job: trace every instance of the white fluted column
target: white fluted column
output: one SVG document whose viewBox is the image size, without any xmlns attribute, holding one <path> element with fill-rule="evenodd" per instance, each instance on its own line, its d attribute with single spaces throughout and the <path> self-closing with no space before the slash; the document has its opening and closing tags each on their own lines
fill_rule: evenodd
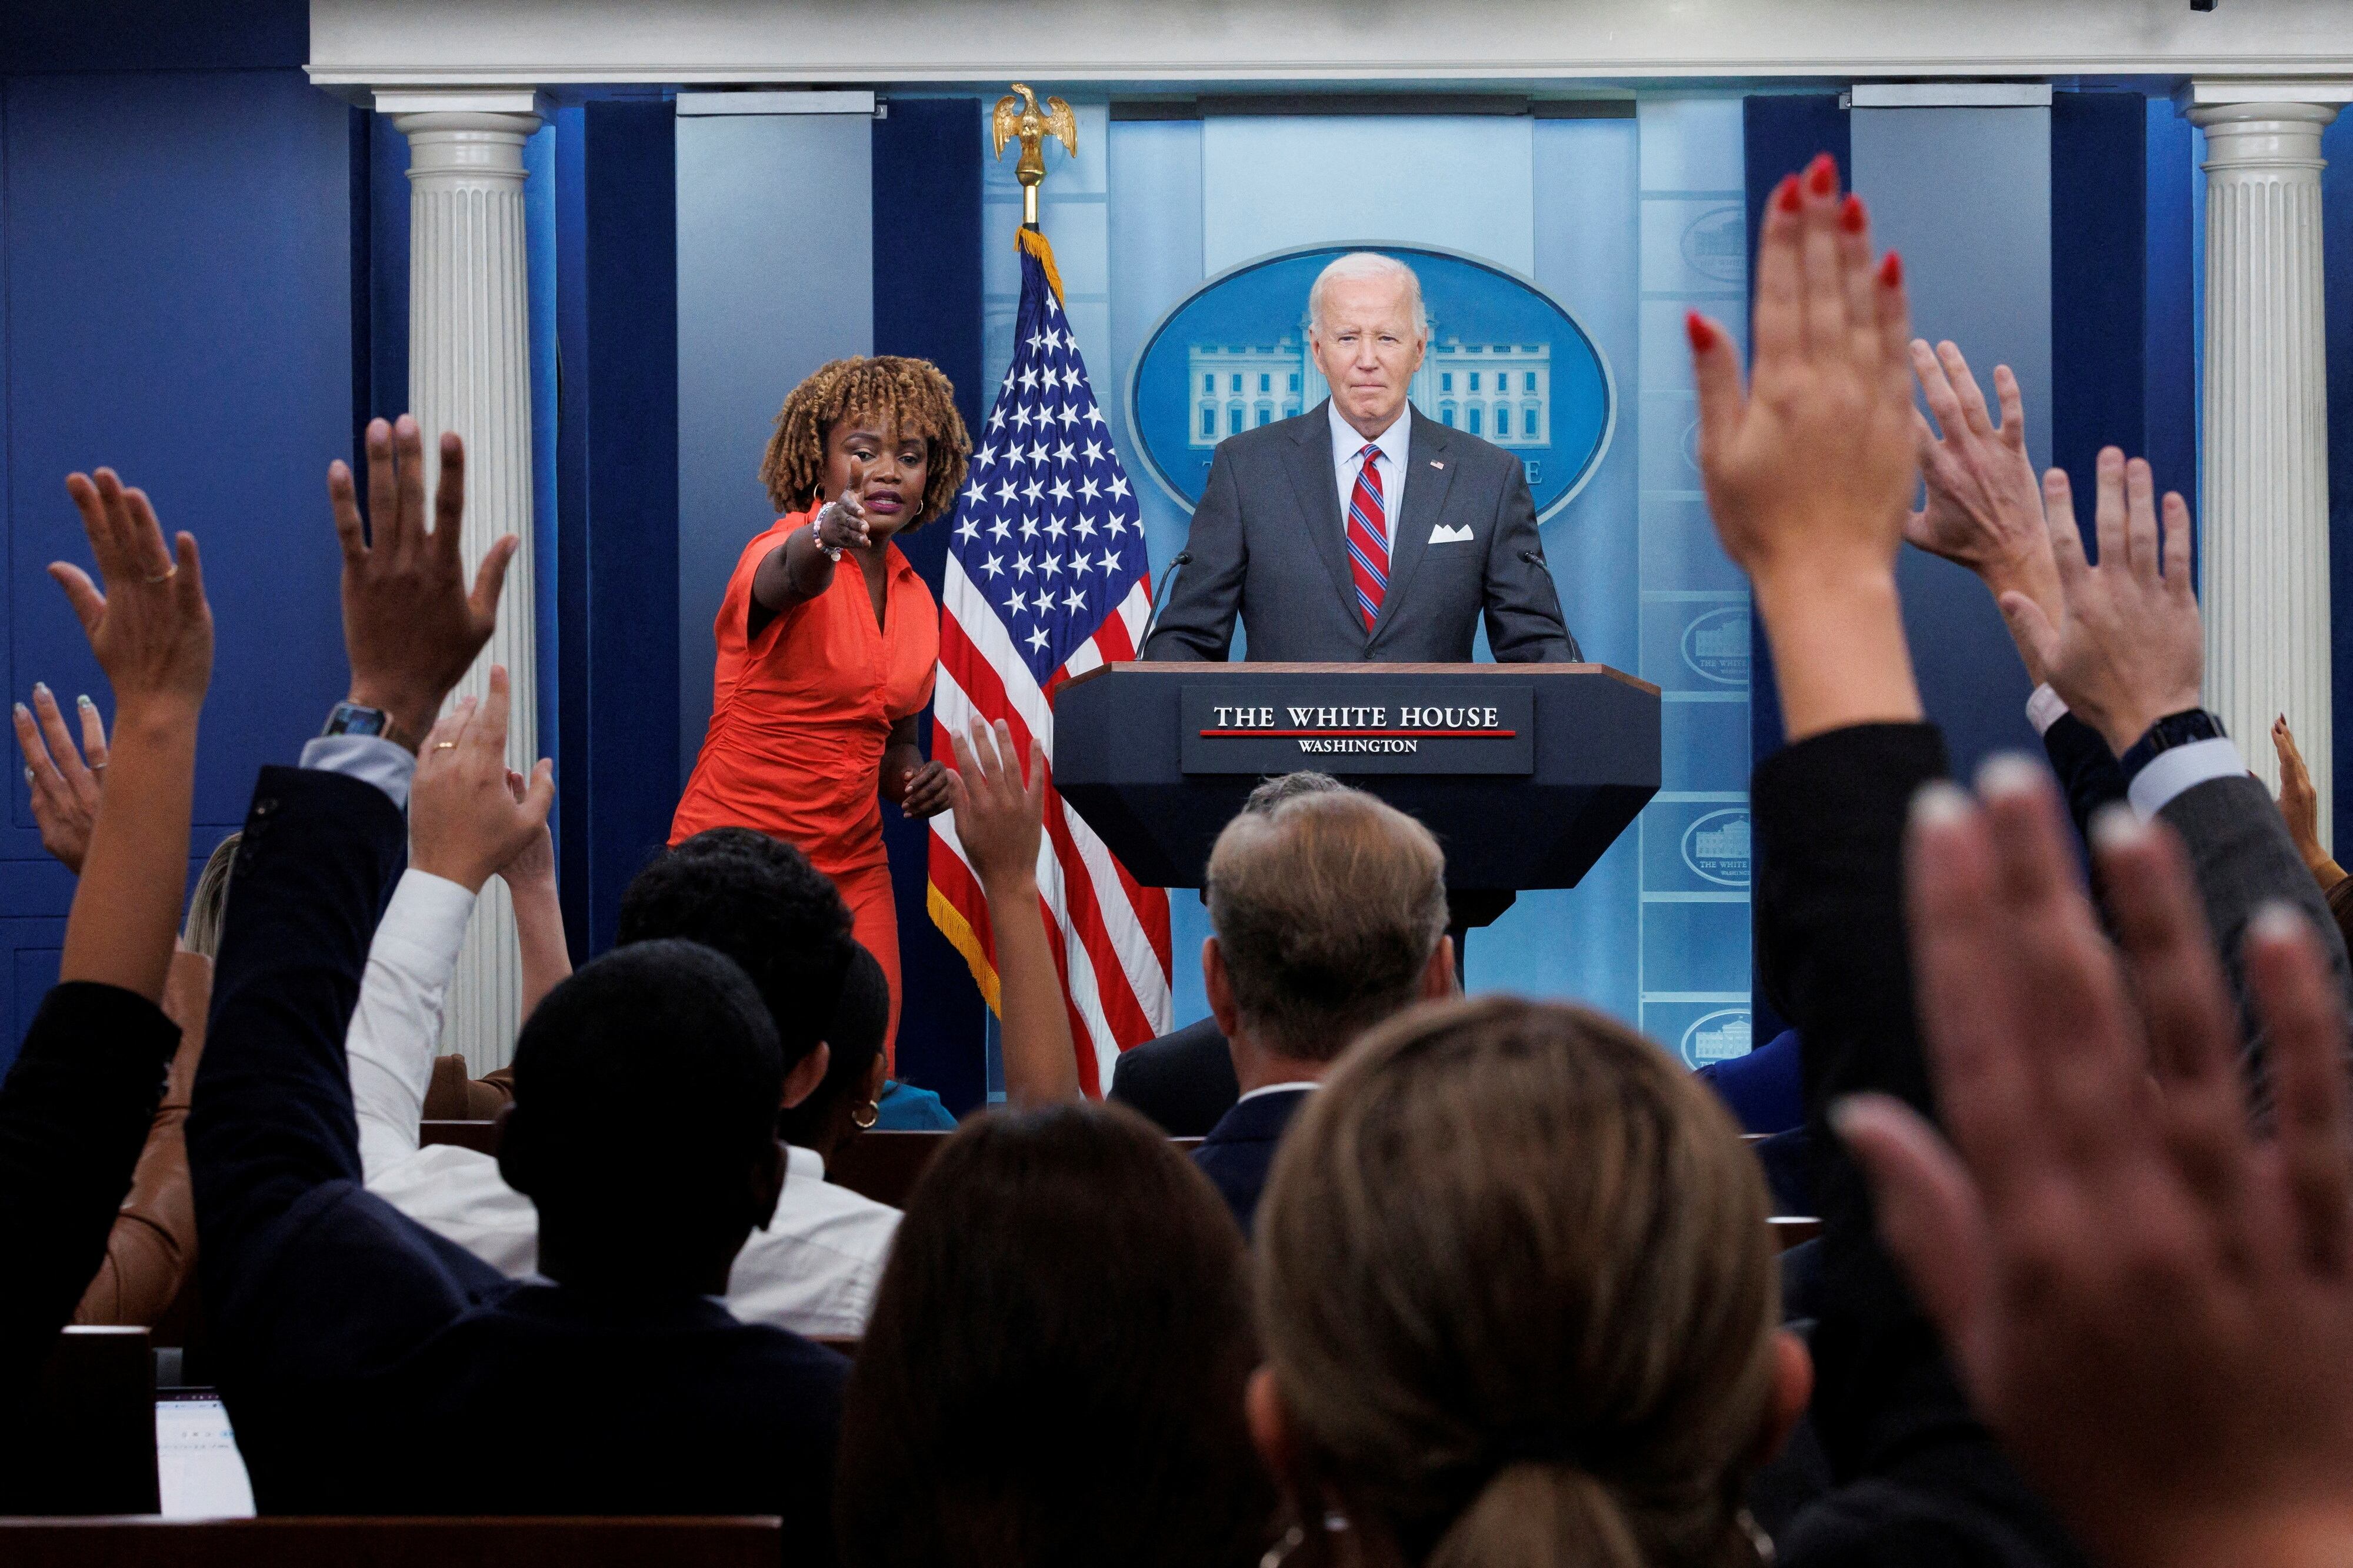
<svg viewBox="0 0 2353 1568">
<path fill-rule="evenodd" d="M 2206 132 L 2206 257 L 2200 517 L 2206 703 L 2236 739 L 2247 761 L 2275 790 L 2276 763 L 2267 736 L 2274 715 L 2286 713 L 2313 773 L 2324 840 L 2331 825 L 2333 739 L 2320 139 L 2343 97 L 2329 83 L 2195 83 L 2187 95 L 2189 117 Z"/>
<path fill-rule="evenodd" d="M 542 104 L 531 91 L 431 89 L 378 93 L 375 102 L 409 141 L 411 205 L 409 407 L 425 433 L 429 489 L 438 470 L 438 435 L 455 430 L 467 443 L 467 502 L 461 545 L 469 584 L 489 543 L 510 532 L 522 541 L 507 574 L 496 631 L 459 692 L 483 694 L 492 662 L 508 667 L 513 696 L 508 752 L 510 766 L 527 773 L 536 756 L 530 359 L 522 146 L 542 123 Z M 508 1061 L 520 1019 L 521 970 L 512 910 L 503 883 L 494 877 L 482 889 L 448 999 L 443 1049 L 462 1051 L 477 1077 Z"/>
</svg>

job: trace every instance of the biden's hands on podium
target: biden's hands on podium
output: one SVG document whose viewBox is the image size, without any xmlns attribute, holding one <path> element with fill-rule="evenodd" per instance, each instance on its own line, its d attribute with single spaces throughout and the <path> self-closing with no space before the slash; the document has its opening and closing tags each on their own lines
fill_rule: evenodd
<svg viewBox="0 0 2353 1568">
<path fill-rule="evenodd" d="M 2274 1061 L 2277 1116 L 2268 1131 L 2253 1128 L 2242 1074 L 2239 1020 L 2179 844 L 2168 826 L 2112 807 L 2094 833 L 2098 874 L 2116 919 L 2112 947 L 2081 889 L 2063 809 L 2040 770 L 2010 761 L 1988 768 L 1978 804 L 1948 785 L 1923 792 L 1908 844 L 1908 922 L 1943 1137 L 1912 1109 L 1878 1096 L 1844 1103 L 1834 1118 L 1873 1184 L 1882 1234 L 1947 1342 L 1972 1401 L 2093 1553 L 2115 1565 L 2343 1563 L 2353 1524 L 2353 1124 L 2343 1063 L 2344 1006 L 2307 919 L 2276 905 L 2249 928 L 2246 964 Z"/>
<path fill-rule="evenodd" d="M 1700 411 L 1699 458 L 1710 510 L 1725 550 L 1749 576 L 1775 660 L 1788 735 L 1794 740 L 1859 722 L 1915 721 L 1922 713 L 1895 595 L 1894 566 L 1919 470 L 1911 393 L 1908 312 L 1898 257 L 1874 262 L 1864 204 L 1851 195 L 1841 200 L 1836 165 L 1824 153 L 1801 174 L 1784 179 L 1768 203 L 1758 250 L 1751 373 L 1744 387 L 1737 353 L 1723 326 L 1694 312 L 1688 318 Z"/>
</svg>

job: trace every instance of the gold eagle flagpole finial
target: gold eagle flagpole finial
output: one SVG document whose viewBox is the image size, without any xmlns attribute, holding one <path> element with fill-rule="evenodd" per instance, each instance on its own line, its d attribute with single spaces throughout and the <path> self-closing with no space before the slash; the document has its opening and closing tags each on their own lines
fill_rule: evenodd
<svg viewBox="0 0 2353 1568">
<path fill-rule="evenodd" d="M 1045 173 L 1042 145 L 1048 135 L 1060 139 L 1069 155 L 1076 156 L 1077 126 L 1071 110 L 1063 99 L 1049 96 L 1042 112 L 1034 91 L 1026 84 L 1014 82 L 1010 92 L 996 103 L 992 118 L 993 154 L 1000 158 L 1009 140 L 1018 139 L 1022 150 L 1015 172 L 1024 192 L 1024 227 L 1035 230 L 1039 226 L 1039 189 Z"/>
</svg>

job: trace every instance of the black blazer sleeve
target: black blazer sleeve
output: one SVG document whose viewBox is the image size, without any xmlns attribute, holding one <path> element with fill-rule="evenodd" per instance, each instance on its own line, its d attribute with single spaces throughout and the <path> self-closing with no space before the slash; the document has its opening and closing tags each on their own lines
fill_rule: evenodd
<svg viewBox="0 0 2353 1568">
<path fill-rule="evenodd" d="M 1826 1118 L 1830 1105 L 1858 1090 L 1887 1092 L 1933 1114 L 1933 1100 L 1916 1026 L 1902 894 L 1904 826 L 1914 793 L 1948 770 L 1941 734 L 1926 723 L 1856 726 L 1797 742 L 1757 766 L 1752 780 L 1752 812 L 1757 840 L 1754 912 L 1760 943 L 1776 952 L 1792 1019 L 1800 1031 L 1814 1193 L 1823 1224 L 1813 1351 L 1818 1378 L 1810 1414 L 1839 1487 L 1784 1537 L 1782 1560 L 1807 1568 L 1828 1563 L 1938 1563 L 2075 1564 L 2083 1559 L 1967 1405 L 1938 1341 L 1878 1243 L 1866 1188 Z"/>
<path fill-rule="evenodd" d="M 165 1069 L 179 1043 L 180 1031 L 156 1005 L 132 992 L 99 983 L 58 984 L 45 997 L 0 1091 L 0 1387 L 16 1385 L 37 1366 L 73 1311 L 105 1255 L 107 1241 L 164 1091 Z"/>
<path fill-rule="evenodd" d="M 2348 958 L 2328 900 L 2297 851 L 2276 805 L 2264 786 L 2251 775 L 2209 780 L 2179 794 L 2160 809 L 2158 816 L 2180 835 L 2191 865 L 2210 931 L 2218 947 L 2241 1014 L 2246 1071 L 2252 1096 L 2259 1112 L 2269 1108 L 2269 1085 L 2265 1048 L 2260 1020 L 2245 985 L 2243 945 L 2247 925 L 2263 906 L 2276 901 L 2298 910 L 2313 924 L 2341 994 L 2348 993 Z"/>
<path fill-rule="evenodd" d="M 1224 661 L 1229 656 L 1248 563 L 1241 524 L 1240 493 L 1228 445 L 1220 445 L 1215 451 L 1202 499 L 1194 513 L 1186 547 L 1193 559 L 1178 571 L 1177 580 L 1155 630 L 1140 655 L 1144 659 Z"/>
<path fill-rule="evenodd" d="M 255 1387 L 301 1387 L 384 1362 L 424 1340 L 504 1280 L 496 1269 L 427 1232 L 364 1191 L 343 1043 L 375 928 L 406 855 L 406 821 L 379 788 L 337 773 L 273 767 L 262 773 L 246 824 L 216 968 L 209 1035 L 186 1131 L 199 1227 L 201 1275 L 225 1389 L 252 1467 L 242 1397 L 259 1435 L 264 1408 L 248 1397 Z M 276 1436 L 299 1447 L 301 1433 L 290 1427 Z"/>
<path fill-rule="evenodd" d="M 2061 785 L 2078 832 L 2088 843 L 2090 821 L 2103 807 L 2126 799 L 2127 783 L 2105 738 L 2071 711 L 2059 717 L 2042 734 L 2043 744 L 2052 767 Z"/>
<path fill-rule="evenodd" d="M 1531 551 L 1541 561 L 1543 545 L 1524 468 L 1517 459 L 1508 459 L 1509 471 L 1502 487 L 1495 523 L 1491 531 L 1486 567 L 1484 616 L 1491 650 L 1498 662 L 1567 662 L 1577 657 L 1553 581 L 1546 571 L 1523 557 Z"/>
</svg>

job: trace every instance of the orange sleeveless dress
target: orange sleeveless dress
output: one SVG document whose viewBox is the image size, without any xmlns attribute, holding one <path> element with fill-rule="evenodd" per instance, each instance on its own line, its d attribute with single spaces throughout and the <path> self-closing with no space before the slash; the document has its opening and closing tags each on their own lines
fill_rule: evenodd
<svg viewBox="0 0 2353 1568">
<path fill-rule="evenodd" d="M 857 937 L 879 960 L 891 984 L 885 1056 L 893 1059 L 902 988 L 896 921 L 878 795 L 882 753 L 892 728 L 924 707 L 932 696 L 939 653 L 938 610 L 929 589 L 895 544 L 888 544 L 884 617 L 878 626 L 863 574 L 850 559 L 839 563 L 826 592 L 770 619 L 756 636 L 747 635 L 753 581 L 761 562 L 810 515 L 787 516 L 747 543 L 732 575 L 713 629 L 717 649 L 712 714 L 696 764 L 674 816 L 670 845 L 715 826 L 746 826 L 791 843 L 834 881 L 854 915 Z"/>
</svg>

